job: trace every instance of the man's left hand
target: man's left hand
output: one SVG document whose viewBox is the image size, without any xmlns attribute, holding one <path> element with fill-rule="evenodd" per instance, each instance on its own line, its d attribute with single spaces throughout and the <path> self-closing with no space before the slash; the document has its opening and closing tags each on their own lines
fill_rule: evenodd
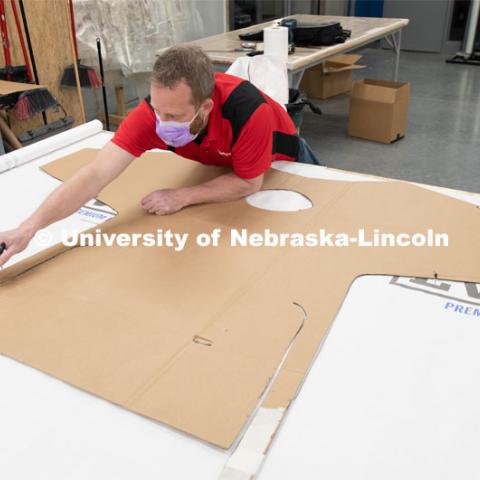
<svg viewBox="0 0 480 480">
<path fill-rule="evenodd" d="M 183 208 L 187 205 L 185 195 L 181 189 L 160 189 L 152 192 L 143 198 L 141 204 L 143 209 L 153 214 L 162 215 L 175 213 Z"/>
</svg>

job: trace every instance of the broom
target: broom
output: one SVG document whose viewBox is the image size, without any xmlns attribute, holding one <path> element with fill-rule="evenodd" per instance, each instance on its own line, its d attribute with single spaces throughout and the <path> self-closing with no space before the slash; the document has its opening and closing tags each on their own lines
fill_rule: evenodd
<svg viewBox="0 0 480 480">
<path fill-rule="evenodd" d="M 80 84 L 81 87 L 96 88 L 101 88 L 101 82 L 93 68 L 82 64 L 78 56 L 78 48 L 76 38 L 75 22 L 74 17 L 73 0 L 68 0 L 70 12 L 71 29 L 73 34 L 75 55 L 74 58 L 78 72 Z M 75 70 L 75 66 L 72 64 L 65 69 L 61 80 L 61 86 L 66 86 L 73 87 L 77 86 Z"/>
<path fill-rule="evenodd" d="M 23 0 L 19 0 L 20 11 L 21 13 L 23 25 L 27 42 L 28 50 L 30 56 L 31 62 L 31 66 L 34 78 L 35 84 L 39 85 L 40 83 L 38 74 L 36 66 L 36 63 L 30 36 L 27 18 L 24 5 Z M 46 115 L 45 111 L 41 111 L 44 125 L 48 124 Z M 21 28 L 20 27 L 19 31 L 22 36 L 23 34 Z M 14 4 L 14 0 L 12 0 L 12 8 Z"/>
<path fill-rule="evenodd" d="M 40 112 L 45 116 L 44 111 L 52 107 L 57 107 L 58 102 L 46 88 L 27 90 L 18 94 L 12 106 L 16 117 L 21 120 L 25 120 Z M 31 67 L 20 22 L 15 0 L 11 0 L 11 4 L 21 48 L 25 63 L 24 69 L 27 77 L 23 83 L 34 83 Z M 0 0 L 0 10 L 3 15 L 2 21 L 5 21 L 5 27 L 2 26 L 2 34 L 7 35 L 5 16 L 4 0 Z M 28 31 L 25 24 L 25 29 L 28 36 Z M 21 3 L 21 10 L 23 6 Z"/>
<path fill-rule="evenodd" d="M 12 62 L 10 50 L 10 41 L 8 31 L 5 4 L 5 0 L 0 0 L 0 22 L 2 42 L 5 60 L 5 67 L 0 69 L 0 78 L 8 81 L 25 82 L 29 81 L 28 73 L 26 65 L 16 66 L 12 66 Z"/>
<path fill-rule="evenodd" d="M 13 109 L 16 117 L 20 120 L 25 120 L 32 117 L 39 112 L 43 112 L 49 108 L 58 106 L 58 102 L 46 88 L 41 88 L 22 92 L 21 92 Z"/>
</svg>

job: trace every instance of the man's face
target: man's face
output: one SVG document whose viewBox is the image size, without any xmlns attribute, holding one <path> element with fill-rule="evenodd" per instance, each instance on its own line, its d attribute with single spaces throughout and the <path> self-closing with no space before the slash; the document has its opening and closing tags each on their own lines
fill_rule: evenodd
<svg viewBox="0 0 480 480">
<path fill-rule="evenodd" d="M 172 88 L 164 87 L 154 82 L 151 83 L 150 94 L 150 104 L 162 122 L 163 121 L 190 122 L 198 111 L 198 114 L 192 124 L 191 129 L 192 133 L 195 133 L 205 125 L 214 102 L 210 99 L 206 100 L 198 107 L 191 103 L 191 89 L 185 82 L 181 81 Z"/>
</svg>

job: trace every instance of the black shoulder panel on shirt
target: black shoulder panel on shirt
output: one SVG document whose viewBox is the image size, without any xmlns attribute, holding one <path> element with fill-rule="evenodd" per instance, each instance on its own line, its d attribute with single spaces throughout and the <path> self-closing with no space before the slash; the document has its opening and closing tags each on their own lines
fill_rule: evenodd
<svg viewBox="0 0 480 480">
<path fill-rule="evenodd" d="M 232 130 L 232 146 L 236 141 L 242 128 L 260 105 L 266 101 L 257 88 L 248 81 L 244 81 L 237 86 L 230 94 L 225 102 L 222 106 L 222 116 L 230 122 Z"/>
<path fill-rule="evenodd" d="M 290 157 L 298 158 L 299 150 L 299 139 L 298 135 L 288 134 L 278 131 L 274 131 L 273 134 L 272 150 L 272 154 L 278 153 L 283 154 Z"/>
<path fill-rule="evenodd" d="M 149 96 L 148 94 L 146 98 L 145 96 L 145 102 L 146 100 L 147 104 L 152 111 L 153 111 L 153 108 L 150 102 L 151 102 L 151 98 L 150 93 Z"/>
</svg>

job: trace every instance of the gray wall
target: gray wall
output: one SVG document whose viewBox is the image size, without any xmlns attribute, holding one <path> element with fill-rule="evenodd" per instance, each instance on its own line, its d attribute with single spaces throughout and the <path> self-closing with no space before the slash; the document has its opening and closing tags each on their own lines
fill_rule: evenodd
<svg viewBox="0 0 480 480">
<path fill-rule="evenodd" d="M 327 15 L 337 15 L 342 16 L 346 14 L 346 0 L 320 0 L 320 14 Z M 291 10 L 292 14 L 317 14 L 317 0 L 291 0 Z"/>
<path fill-rule="evenodd" d="M 402 31 L 402 49 L 415 51 L 436 52 L 441 52 L 444 48 L 451 16 L 450 2 L 445 0 L 385 0 L 384 5 L 384 17 L 389 18 L 408 18 L 410 21 L 409 25 Z"/>
<path fill-rule="evenodd" d="M 324 14 L 327 15 L 333 15 L 342 16 L 346 15 L 346 8 L 347 2 L 343 0 L 326 0 L 322 3 L 324 3 Z"/>
</svg>

